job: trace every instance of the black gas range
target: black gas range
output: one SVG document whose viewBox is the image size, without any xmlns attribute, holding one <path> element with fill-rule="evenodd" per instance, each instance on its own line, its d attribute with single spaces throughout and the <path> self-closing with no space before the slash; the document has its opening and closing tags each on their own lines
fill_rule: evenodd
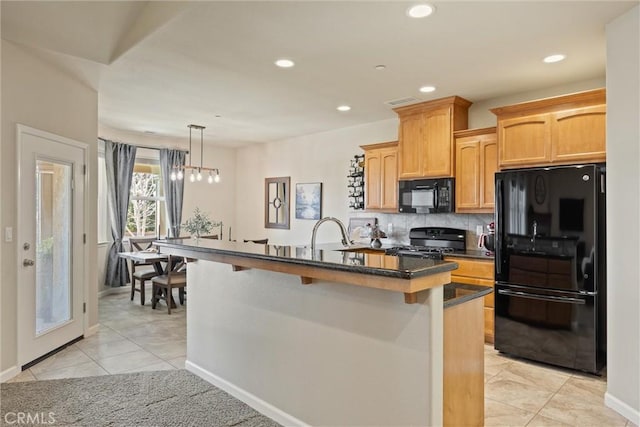
<svg viewBox="0 0 640 427">
<path fill-rule="evenodd" d="M 440 227 L 420 227 L 418 228 L 412 228 L 409 235 L 410 241 L 410 245 L 392 247 L 384 251 L 386 255 L 406 256 L 433 259 L 442 259 L 445 254 L 465 253 L 466 249 L 466 245 L 465 230 L 459 229 Z"/>
</svg>

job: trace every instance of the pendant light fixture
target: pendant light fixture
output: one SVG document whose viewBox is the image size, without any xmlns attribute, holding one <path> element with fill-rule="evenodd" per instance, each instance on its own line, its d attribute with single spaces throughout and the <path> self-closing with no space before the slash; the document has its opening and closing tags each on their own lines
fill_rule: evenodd
<svg viewBox="0 0 640 427">
<path fill-rule="evenodd" d="M 203 166 L 203 131 L 206 127 L 199 125 L 192 124 L 188 125 L 189 131 L 189 165 L 174 167 L 171 173 L 170 178 L 172 181 L 185 179 L 185 175 L 189 174 L 189 182 L 202 181 L 204 173 L 208 172 L 208 177 L 207 182 L 210 183 L 216 182 L 216 183 L 220 182 L 220 173 L 218 168 L 208 168 Z M 192 133 L 193 129 L 200 130 L 200 166 L 192 166 Z"/>
</svg>

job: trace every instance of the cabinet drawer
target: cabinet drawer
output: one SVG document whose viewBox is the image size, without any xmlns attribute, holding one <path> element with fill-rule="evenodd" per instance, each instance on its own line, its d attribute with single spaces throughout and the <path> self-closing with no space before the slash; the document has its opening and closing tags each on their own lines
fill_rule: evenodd
<svg viewBox="0 0 640 427">
<path fill-rule="evenodd" d="M 487 279 L 493 281 L 494 277 L 494 263 L 492 262 L 469 259 L 450 257 L 445 257 L 445 260 L 457 262 L 459 266 L 457 270 L 452 270 L 452 276 L 456 276 L 473 277 L 483 279 Z"/>
</svg>

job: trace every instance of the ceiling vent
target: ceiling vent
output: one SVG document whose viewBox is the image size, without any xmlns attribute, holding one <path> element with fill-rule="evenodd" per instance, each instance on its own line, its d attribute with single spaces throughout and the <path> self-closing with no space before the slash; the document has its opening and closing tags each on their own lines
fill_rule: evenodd
<svg viewBox="0 0 640 427">
<path fill-rule="evenodd" d="M 387 101 L 385 101 L 384 104 L 394 107 L 402 106 L 412 104 L 419 102 L 421 102 L 421 100 L 414 97 L 405 97 L 407 98 L 403 98 Z"/>
</svg>

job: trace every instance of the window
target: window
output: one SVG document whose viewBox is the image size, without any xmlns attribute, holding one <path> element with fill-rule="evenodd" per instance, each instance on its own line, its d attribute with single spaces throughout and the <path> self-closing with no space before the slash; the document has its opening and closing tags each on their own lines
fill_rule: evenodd
<svg viewBox="0 0 640 427">
<path fill-rule="evenodd" d="M 127 220 L 125 231 L 125 237 L 160 236 L 160 231 L 166 229 L 165 222 L 165 215 L 163 191 L 159 165 L 157 160 L 143 159 L 137 158 L 133 173 L 130 192 L 130 197 Z"/>
<path fill-rule="evenodd" d="M 124 239 L 134 236 L 160 236 L 166 234 L 166 227 L 164 199 L 158 152 L 145 149 L 141 156 L 138 152 L 133 172 L 127 221 L 124 235 Z M 112 241 L 108 206 L 106 171 L 104 152 L 104 142 L 99 139 L 98 168 L 98 242 L 103 243 Z"/>
</svg>

